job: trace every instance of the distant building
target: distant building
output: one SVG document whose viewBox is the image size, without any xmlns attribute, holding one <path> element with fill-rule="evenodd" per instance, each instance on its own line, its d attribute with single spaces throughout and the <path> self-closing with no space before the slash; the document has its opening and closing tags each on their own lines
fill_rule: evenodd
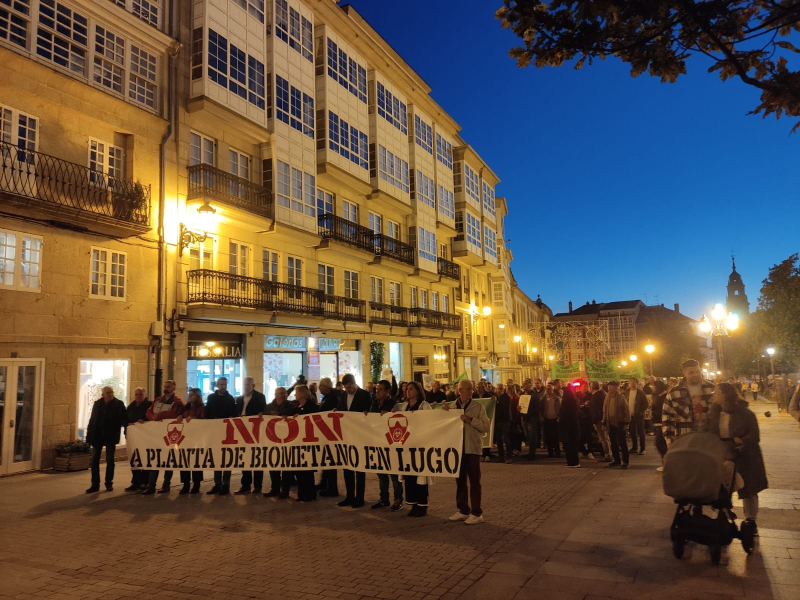
<svg viewBox="0 0 800 600">
<path fill-rule="evenodd" d="M 745 287 L 740 274 L 736 271 L 735 258 L 732 257 L 732 269 L 727 286 L 726 310 L 730 313 L 735 313 L 741 320 L 747 317 L 750 311 L 748 298 L 745 292 Z"/>
</svg>

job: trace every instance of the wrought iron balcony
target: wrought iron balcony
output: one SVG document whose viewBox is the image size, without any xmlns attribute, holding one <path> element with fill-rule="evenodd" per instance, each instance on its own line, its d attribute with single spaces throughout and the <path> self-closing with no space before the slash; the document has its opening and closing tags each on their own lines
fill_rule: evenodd
<svg viewBox="0 0 800 600">
<path fill-rule="evenodd" d="M 436 329 L 460 331 L 462 326 L 462 319 L 460 315 L 435 311 L 429 309 L 419 308 L 412 308 L 410 311 L 412 327 L 423 327 Z"/>
<path fill-rule="evenodd" d="M 327 294 L 316 289 L 226 273 L 212 270 L 194 270 L 188 272 L 188 303 L 199 303 L 271 311 L 298 313 L 358 322 L 366 322 L 366 304 L 364 300 L 346 298 Z"/>
<path fill-rule="evenodd" d="M 244 210 L 253 213 L 272 219 L 274 218 L 274 208 L 271 190 L 207 164 L 200 164 L 188 166 L 188 177 L 189 181 L 187 199 L 213 199 Z"/>
<path fill-rule="evenodd" d="M 517 358 L 517 363 L 521 365 L 528 365 L 532 364 L 532 358 L 526 355 L 518 355 Z"/>
<path fill-rule="evenodd" d="M 40 218 L 50 212 L 56 220 L 70 214 L 80 217 L 89 217 L 93 220 L 103 220 L 133 231 L 146 231 L 149 227 L 151 191 L 150 186 L 112 176 L 39 152 L 24 149 L 4 141 L 0 141 L 0 154 L 3 164 L 0 173 L 0 194 L 21 207 L 29 208 L 34 206 L 29 200 L 35 200 L 35 214 Z"/>
<path fill-rule="evenodd" d="M 408 310 L 406 307 L 399 306 L 374 302 L 370 302 L 370 323 L 407 327 L 409 325 Z"/>
<path fill-rule="evenodd" d="M 374 238 L 375 254 L 381 256 L 385 256 L 406 264 L 414 265 L 415 261 L 415 252 L 414 247 L 389 236 L 384 234 L 374 234 Z"/>
<path fill-rule="evenodd" d="M 441 257 L 437 257 L 438 274 L 460 282 L 460 266 L 457 264 Z"/>
<path fill-rule="evenodd" d="M 373 253 L 375 249 L 373 241 L 374 234 L 372 230 L 357 224 L 344 218 L 330 213 L 318 216 L 318 233 L 324 239 L 330 239 L 346 243 L 347 244 Z"/>
</svg>

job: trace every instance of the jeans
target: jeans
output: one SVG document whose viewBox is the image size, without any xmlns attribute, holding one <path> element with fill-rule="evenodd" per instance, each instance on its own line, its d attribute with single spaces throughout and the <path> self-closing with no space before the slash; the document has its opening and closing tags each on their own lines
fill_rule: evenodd
<svg viewBox="0 0 800 600">
<path fill-rule="evenodd" d="M 481 480 L 480 464 L 481 456 L 473 454 L 463 454 L 462 461 L 460 467 L 459 475 L 457 479 L 457 495 L 456 500 L 458 509 L 460 513 L 466 515 L 471 514 L 477 516 L 482 515 L 481 502 Z M 467 479 L 469 479 L 469 491 L 467 484 Z"/>
<path fill-rule="evenodd" d="M 365 472 L 356 472 L 348 469 L 344 469 L 343 472 L 346 490 L 346 497 L 360 502 L 364 502 L 365 484 Z"/>
<path fill-rule="evenodd" d="M 625 464 L 629 463 L 629 452 L 627 444 L 626 434 L 624 425 L 621 425 L 615 426 L 609 426 L 609 432 L 610 444 L 614 462 L 618 463 L 621 462 Z"/>
<path fill-rule="evenodd" d="M 634 415 L 631 419 L 630 435 L 632 446 L 632 451 L 636 452 L 638 450 L 645 451 L 645 436 L 644 415 Z"/>
<path fill-rule="evenodd" d="M 148 483 L 147 487 L 151 489 L 155 489 L 157 482 L 159 471 L 154 470 L 149 472 Z M 169 470 L 164 472 L 164 476 L 162 484 L 162 489 L 169 489 L 171 485 L 171 480 L 173 475 L 173 471 Z"/>
<path fill-rule="evenodd" d="M 557 419 L 545 419 L 543 423 L 543 427 L 546 444 L 549 458 L 555 456 L 560 458 L 561 455 L 559 433 L 559 424 Z"/>
<path fill-rule="evenodd" d="M 602 422 L 593 424 L 596 431 L 605 456 L 605 457 L 609 457 L 611 453 L 608 433 L 604 424 Z"/>
<path fill-rule="evenodd" d="M 510 430 L 510 423 L 506 422 L 507 423 L 495 423 L 494 435 L 498 450 L 499 459 L 504 460 L 506 450 L 510 456 L 512 453 Z"/>
<path fill-rule="evenodd" d="M 243 490 L 250 490 L 252 485 L 256 491 L 261 490 L 263 483 L 264 471 L 242 471 L 241 486 Z"/>
<path fill-rule="evenodd" d="M 104 447 L 106 448 L 106 461 L 105 484 L 110 486 L 113 482 L 115 467 L 114 457 L 115 455 L 116 445 L 111 443 L 98 444 L 92 445 L 91 470 L 91 482 L 92 486 L 100 486 L 100 470 L 99 466 L 101 454 Z"/>
<path fill-rule="evenodd" d="M 231 471 L 214 471 L 214 487 L 218 488 L 225 487 L 229 487 L 230 483 L 231 475 Z"/>
<path fill-rule="evenodd" d="M 419 478 L 416 476 L 410 476 L 406 475 L 404 477 L 406 496 L 406 500 L 408 504 L 417 505 L 427 507 L 428 505 L 428 485 L 418 483 L 419 480 L 425 480 L 425 478 Z"/>
<path fill-rule="evenodd" d="M 394 500 L 401 502 L 403 501 L 403 485 L 399 480 L 398 475 L 378 474 L 380 497 L 381 502 L 389 502 L 389 486 L 390 478 L 392 483 Z"/>
<path fill-rule="evenodd" d="M 531 422 L 523 421 L 522 425 L 527 439 L 529 456 L 535 456 L 535 450 L 539 447 L 540 443 L 539 435 L 540 433 L 540 425 L 538 421 Z"/>
</svg>

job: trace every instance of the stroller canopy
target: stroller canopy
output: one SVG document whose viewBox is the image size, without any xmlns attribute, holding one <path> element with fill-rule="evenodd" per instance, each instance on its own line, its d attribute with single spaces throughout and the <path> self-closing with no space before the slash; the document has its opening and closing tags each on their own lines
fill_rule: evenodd
<svg viewBox="0 0 800 600">
<path fill-rule="evenodd" d="M 707 504 L 716 500 L 720 494 L 720 487 L 723 483 L 724 464 L 727 450 L 726 444 L 715 434 L 700 432 L 687 432 L 679 437 L 673 442 L 664 458 L 663 483 L 664 493 L 676 500 Z"/>
</svg>

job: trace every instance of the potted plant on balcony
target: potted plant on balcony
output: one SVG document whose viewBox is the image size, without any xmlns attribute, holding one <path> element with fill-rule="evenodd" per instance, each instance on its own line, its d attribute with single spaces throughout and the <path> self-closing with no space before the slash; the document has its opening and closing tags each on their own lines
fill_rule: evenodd
<svg viewBox="0 0 800 600">
<path fill-rule="evenodd" d="M 74 440 L 58 444 L 55 449 L 56 454 L 54 470 L 64 472 L 84 470 L 89 468 L 91 460 L 91 446 L 83 440 Z"/>
<path fill-rule="evenodd" d="M 115 191 L 112 195 L 113 217 L 127 221 L 134 220 L 134 215 L 140 215 L 146 207 L 147 200 L 144 187 L 139 180 L 132 184 L 120 180 L 120 189 Z"/>
</svg>

